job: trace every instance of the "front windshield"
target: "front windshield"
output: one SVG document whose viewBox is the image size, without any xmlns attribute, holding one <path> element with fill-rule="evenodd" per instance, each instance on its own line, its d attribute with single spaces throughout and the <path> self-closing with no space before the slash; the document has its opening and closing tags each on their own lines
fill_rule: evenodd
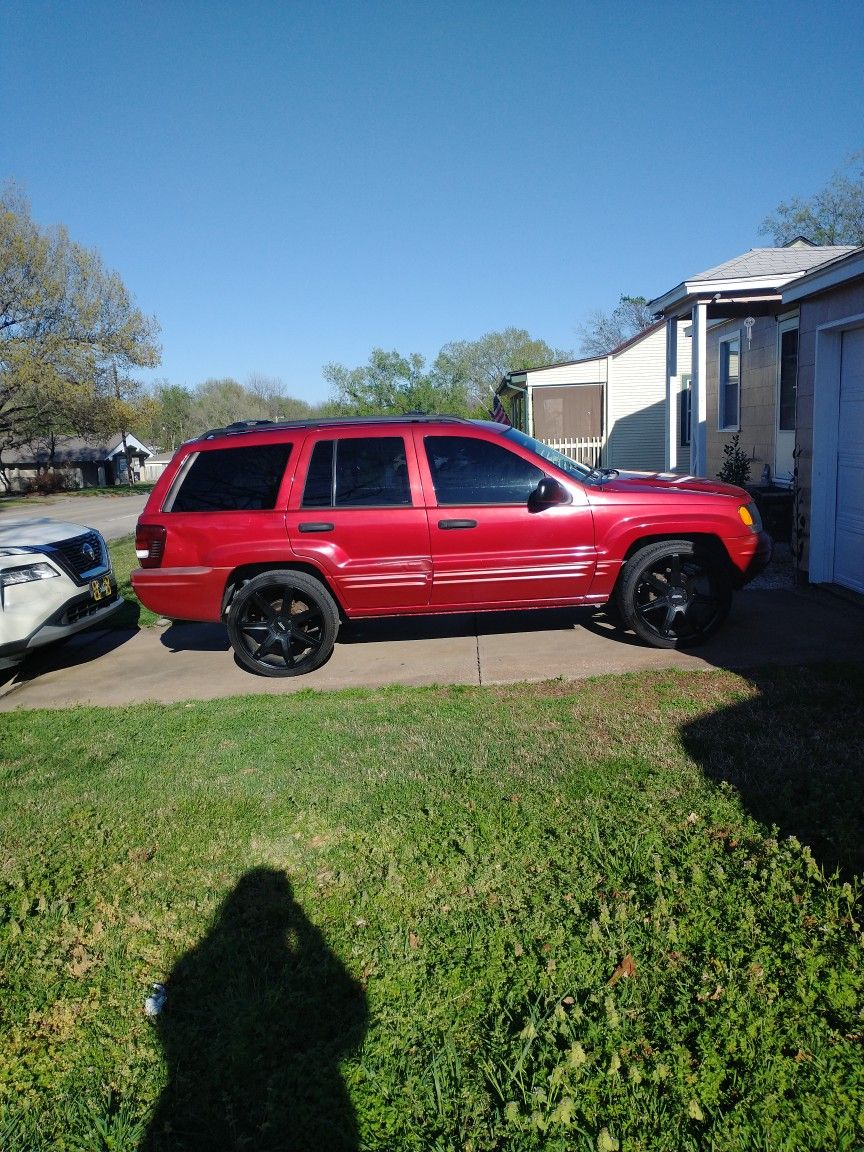
<svg viewBox="0 0 864 1152">
<path fill-rule="evenodd" d="M 504 437 L 512 440 L 547 460 L 563 471 L 583 480 L 591 474 L 593 469 L 570 458 L 548 445 L 542 443 L 515 428 L 511 427 L 504 433 Z"/>
</svg>

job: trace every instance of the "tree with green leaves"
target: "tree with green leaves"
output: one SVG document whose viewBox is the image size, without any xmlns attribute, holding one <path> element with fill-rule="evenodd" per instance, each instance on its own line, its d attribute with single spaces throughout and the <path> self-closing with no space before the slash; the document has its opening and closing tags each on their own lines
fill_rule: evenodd
<svg viewBox="0 0 864 1152">
<path fill-rule="evenodd" d="M 62 226 L 46 230 L 33 221 L 27 201 L 12 184 L 0 189 L 0 448 L 27 444 L 44 434 L 99 434 L 105 414 L 112 413 L 112 404 L 131 390 L 125 383 L 134 367 L 153 367 L 159 362 L 158 325 L 137 308 L 118 274 L 105 269 L 98 254 L 73 242 Z"/>
<path fill-rule="evenodd" d="M 544 366 L 573 359 L 573 352 L 553 348 L 541 339 L 533 337 L 524 329 L 509 327 L 501 331 L 486 333 L 483 337 L 472 341 L 464 340 L 447 343 L 443 346 L 433 364 L 433 375 L 440 386 L 464 388 L 471 407 L 484 413 L 489 407 L 492 393 L 506 373 Z"/>
<path fill-rule="evenodd" d="M 201 431 L 193 426 L 192 414 L 194 399 L 189 389 L 178 385 L 173 385 L 167 380 L 161 380 L 151 385 L 150 398 L 152 404 L 149 421 L 142 427 L 148 443 L 173 452 L 184 440 L 190 438 L 194 431 Z"/>
<path fill-rule="evenodd" d="M 487 416 L 493 391 L 508 371 L 518 371 L 568 359 L 572 354 L 551 347 L 544 341 L 534 338 L 524 329 L 509 328 L 499 332 L 491 332 L 476 340 L 451 342 L 442 347 L 430 368 L 423 357 L 416 353 L 404 356 L 397 351 L 373 350 L 366 364 L 350 369 L 334 362 L 324 366 L 323 373 L 333 389 L 332 411 L 342 414 L 378 414 L 414 411 L 465 416 Z"/>
<path fill-rule="evenodd" d="M 336 363 L 326 363 L 322 371 L 332 390 L 332 410 L 338 414 L 355 415 L 395 414 L 416 411 L 464 414 L 470 406 L 465 388 L 460 384 L 452 382 L 439 383 L 427 368 L 424 356 L 414 353 L 404 356 L 397 352 L 374 347 L 366 364 L 351 369 Z"/>
<path fill-rule="evenodd" d="M 771 235 L 776 246 L 783 246 L 800 236 L 818 245 L 864 245 L 864 149 L 853 154 L 841 168 L 835 172 L 825 186 L 807 199 L 795 198 L 779 204 L 774 214 L 763 219 L 759 231 L 761 235 Z"/>
<path fill-rule="evenodd" d="M 624 342 L 643 331 L 654 323 L 654 318 L 648 307 L 648 300 L 641 296 L 621 295 L 617 306 L 609 313 L 596 310 L 590 313 L 587 320 L 577 326 L 582 354 L 587 357 L 603 357 Z"/>
</svg>

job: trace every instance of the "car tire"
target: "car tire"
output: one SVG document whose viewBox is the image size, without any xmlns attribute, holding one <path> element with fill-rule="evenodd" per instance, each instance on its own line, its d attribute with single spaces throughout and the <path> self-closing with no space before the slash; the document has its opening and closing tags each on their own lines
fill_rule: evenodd
<svg viewBox="0 0 864 1152">
<path fill-rule="evenodd" d="M 339 610 L 331 594 L 321 582 L 308 574 L 287 569 L 275 569 L 260 574 L 243 585 L 232 600 L 227 620 L 229 638 L 239 663 L 248 670 L 262 676 L 277 677 L 303 675 L 323 665 L 332 653 L 340 623 Z"/>
<path fill-rule="evenodd" d="M 696 646 L 710 637 L 726 619 L 731 605 L 732 589 L 726 574 L 715 558 L 696 548 L 691 540 L 670 540 L 644 546 L 629 558 L 622 572 L 617 596 L 618 606 L 625 626 L 633 630 L 640 639 L 653 647 L 667 649 L 682 649 Z"/>
</svg>

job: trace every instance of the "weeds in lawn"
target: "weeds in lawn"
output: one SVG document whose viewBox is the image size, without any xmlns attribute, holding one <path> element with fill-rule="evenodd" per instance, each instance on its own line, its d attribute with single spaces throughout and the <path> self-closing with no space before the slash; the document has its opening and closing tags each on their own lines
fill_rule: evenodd
<svg viewBox="0 0 864 1152">
<path fill-rule="evenodd" d="M 854 1149 L 864 1140 L 864 973 L 858 880 L 862 824 L 856 749 L 864 744 L 861 674 L 852 669 L 791 669 L 749 681 L 727 673 L 665 673 L 519 688 L 390 690 L 2 716 L 0 964 L 0 1142 L 5 1149 L 187 1149 L 206 1146 L 316 1149 L 623 1150 Z M 168 1007 L 154 1026 L 140 1008 L 153 979 L 168 984 Z M 826 876 L 823 861 L 842 864 L 843 876 Z"/>
</svg>

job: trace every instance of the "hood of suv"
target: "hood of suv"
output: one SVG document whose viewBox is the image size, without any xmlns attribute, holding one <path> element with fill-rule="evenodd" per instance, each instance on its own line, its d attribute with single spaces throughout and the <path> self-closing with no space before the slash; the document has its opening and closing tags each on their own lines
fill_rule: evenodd
<svg viewBox="0 0 864 1152">
<path fill-rule="evenodd" d="M 690 493 L 701 496 L 715 495 L 728 497 L 747 502 L 750 498 L 746 491 L 739 487 L 716 480 L 672 473 L 651 473 L 620 471 L 617 476 L 613 475 L 603 481 L 601 486 L 603 491 L 632 495 L 661 491 L 681 493 Z"/>
<path fill-rule="evenodd" d="M 61 542 L 91 532 L 90 528 L 79 524 L 60 521 L 44 517 L 26 517 L 8 518 L 4 516 L 0 519 L 0 550 L 7 548 L 36 548 Z"/>
</svg>

